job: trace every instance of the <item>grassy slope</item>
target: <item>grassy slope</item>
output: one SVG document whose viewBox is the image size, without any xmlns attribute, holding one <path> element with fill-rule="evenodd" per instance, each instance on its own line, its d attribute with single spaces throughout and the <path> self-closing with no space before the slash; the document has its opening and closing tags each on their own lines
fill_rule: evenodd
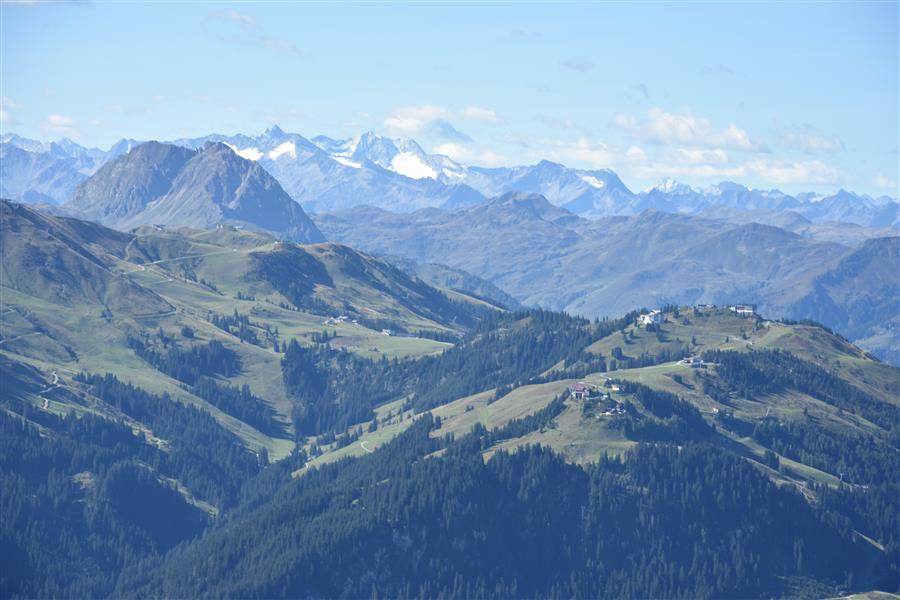
<svg viewBox="0 0 900 600">
<path fill-rule="evenodd" d="M 897 369 L 888 364 L 875 361 L 858 348 L 840 339 L 817 327 L 805 325 L 786 326 L 780 323 L 768 322 L 766 332 L 758 342 L 760 347 L 786 350 L 829 370 L 833 369 L 842 377 L 865 391 L 886 401 L 900 404 L 900 379 Z"/>
<path fill-rule="evenodd" d="M 281 344 L 295 337 L 302 342 L 325 329 L 338 335 L 331 343 L 368 357 L 412 357 L 439 352 L 450 344 L 427 339 L 389 336 L 350 321 L 324 326 L 322 316 L 280 307 L 287 300 L 273 290 L 246 282 L 250 253 L 274 249 L 275 245 L 269 237 L 251 232 L 226 229 L 215 231 L 166 231 L 146 226 L 137 238 L 117 249 L 117 255 L 102 255 L 108 261 L 110 274 L 123 281 L 129 281 L 167 301 L 169 310 L 130 315 L 116 310 L 110 316 L 100 305 L 85 303 L 63 305 L 14 289 L 6 276 L 0 289 L 0 351 L 6 359 L 38 368 L 48 385 L 54 372 L 58 374 L 62 387 L 78 390 L 71 377 L 80 372 L 114 373 L 121 379 L 155 393 L 165 393 L 205 409 L 252 448 L 266 447 L 272 459 L 287 455 L 293 446 L 291 439 L 268 436 L 185 391 L 179 383 L 149 367 L 126 346 L 126 333 L 163 331 L 183 344 L 204 343 L 214 338 L 240 354 L 244 372 L 227 382 L 233 385 L 249 384 L 255 394 L 265 399 L 277 412 L 289 435 L 291 403 L 281 383 L 280 356 L 269 346 L 264 348 L 242 342 L 207 322 L 209 312 L 230 316 L 235 310 L 250 317 L 252 323 L 278 330 Z M 354 285 L 353 303 L 371 310 L 374 319 L 380 317 L 379 310 L 389 308 L 394 319 L 401 315 L 403 326 L 444 331 L 447 327 L 419 316 L 406 307 L 389 306 L 391 298 L 378 290 L 354 282 L 340 272 L 339 265 L 330 265 L 338 289 L 327 291 L 333 295 L 347 292 L 345 286 Z M 58 412 L 90 410 L 104 412 L 101 408 L 87 408 L 63 397 L 49 402 L 47 408 Z M 185 326 L 194 330 L 194 340 L 185 340 L 180 333 Z M 238 292 L 251 293 L 256 300 L 237 300 Z M 44 407 L 44 397 L 31 394 L 33 404 Z M 214 284 L 215 288 L 193 281 L 201 279 Z"/>
<path fill-rule="evenodd" d="M 94 303 L 64 305 L 10 288 L 7 278 L 2 289 L 0 352 L 7 358 L 37 368 L 47 386 L 56 372 L 62 387 L 43 395 L 28 391 L 34 403 L 52 410 L 104 410 L 94 403 L 77 400 L 79 391 L 70 378 L 78 372 L 115 372 L 120 378 L 155 393 L 164 392 L 204 408 L 253 448 L 266 447 L 273 458 L 285 455 L 293 447 L 290 439 L 269 437 L 186 392 L 178 383 L 150 368 L 125 346 L 125 333 L 162 330 L 183 345 L 216 339 L 240 354 L 244 370 L 228 383 L 247 384 L 271 405 L 288 425 L 291 406 L 281 383 L 280 356 L 270 348 L 243 343 L 207 322 L 209 312 L 226 315 L 236 310 L 260 326 L 278 327 L 280 343 L 293 338 L 304 340 L 325 329 L 338 335 L 331 343 L 366 356 L 413 357 L 442 351 L 448 345 L 426 339 L 389 336 L 349 321 L 325 325 L 321 316 L 280 307 L 287 300 L 264 281 L 249 277 L 253 253 L 278 250 L 271 237 L 244 231 L 171 232 L 146 227 L 137 238 L 109 257 L 109 273 L 160 298 L 166 310 L 136 314 L 126 311 L 105 311 Z M 627 342 L 619 332 L 592 344 L 589 350 L 610 358 L 616 345 L 628 356 L 683 350 L 777 348 L 788 350 L 833 371 L 888 402 L 899 402 L 897 370 L 874 361 L 858 349 L 816 327 L 786 325 L 737 317 L 725 311 L 697 314 L 689 308 L 677 316 L 669 314 L 661 336 L 632 324 L 626 328 Z M 399 317 L 408 329 L 447 330 L 447 325 L 430 320 L 384 290 L 404 283 L 391 278 L 393 273 L 347 255 L 346 251 L 324 243 L 304 249 L 324 266 L 332 283 L 317 285 L 312 294 L 339 313 L 341 302 L 353 302 L 358 309 Z M 490 405 L 493 389 L 448 403 L 431 411 L 443 420 L 438 434 L 464 435 L 476 422 L 492 429 L 542 409 L 574 380 L 520 387 Z M 633 444 L 605 425 L 611 417 L 581 416 L 580 405 L 570 402 L 552 426 L 497 446 L 509 449 L 525 443 L 544 443 L 577 462 L 593 461 L 604 452 L 619 453 Z M 813 418 L 826 427 L 872 433 L 873 425 L 802 394 L 790 391 L 754 400 L 736 398 L 732 404 L 737 418 L 752 422 L 768 413 L 780 419 Z M 719 406 L 703 393 L 695 371 L 677 362 L 648 367 L 615 371 L 615 376 L 681 395 L 710 419 Z M 312 465 L 371 451 L 410 425 L 412 414 L 400 414 L 402 398 L 378 410 L 379 427 L 344 449 L 328 448 Z M 787 476 L 829 482 L 830 475 L 793 464 Z M 751 439 L 730 439 L 748 456 L 760 456 L 762 451 Z M 607 375 L 597 373 L 584 379 L 602 385 Z M 194 340 L 185 340 L 180 333 L 185 325 L 194 331 Z M 237 300 L 238 293 L 254 298 Z"/>
<path fill-rule="evenodd" d="M 817 327 L 761 321 L 758 328 L 755 319 L 742 318 L 724 311 L 696 315 L 688 308 L 677 319 L 670 313 L 663 327 L 666 341 L 660 342 L 655 333 L 631 325 L 625 330 L 635 335 L 628 345 L 623 345 L 621 333 L 616 333 L 593 344 L 589 349 L 609 357 L 614 346 L 622 346 L 626 355 L 636 356 L 643 352 L 654 354 L 665 348 L 681 347 L 695 338 L 694 350 L 728 349 L 747 351 L 757 348 L 782 348 L 823 366 L 837 368 L 839 374 L 859 383 L 863 389 L 887 401 L 897 402 L 898 370 L 871 359 L 857 348 Z M 698 370 L 679 362 L 669 362 L 659 365 L 591 374 L 580 380 L 600 386 L 610 377 L 635 381 L 656 389 L 676 394 L 695 406 L 709 422 L 715 421 L 715 410 L 732 409 L 736 418 L 752 423 L 768 416 L 784 421 L 808 419 L 829 430 L 867 435 L 879 435 L 878 428 L 861 417 L 845 412 L 805 394 L 792 390 L 753 399 L 735 398 L 728 408 L 719 404 L 703 393 Z M 565 411 L 548 427 L 515 439 L 502 441 L 485 453 L 486 458 L 501 449 L 507 450 L 536 443 L 551 447 L 574 462 L 585 463 L 594 461 L 604 453 L 618 454 L 634 446 L 634 442 L 624 439 L 619 431 L 606 426 L 616 416 L 594 415 L 582 416 L 580 403 L 568 399 Z M 442 426 L 434 435 L 464 435 L 478 422 L 490 429 L 531 414 L 546 406 L 560 393 L 579 380 L 572 379 L 520 387 L 492 404 L 493 389 L 453 401 L 430 411 L 442 419 Z M 803 488 L 807 482 L 834 484 L 839 480 L 834 475 L 782 457 L 783 472 L 779 473 L 759 464 L 765 450 L 751 438 L 739 437 L 720 429 L 720 443 L 754 461 L 779 483 L 793 484 Z M 309 465 L 313 466 L 347 456 L 359 455 L 384 443 L 412 423 L 410 418 L 399 423 L 394 419 L 385 419 L 376 432 L 364 434 L 360 441 L 334 452 L 327 451 Z M 612 390 L 613 399 L 626 400 L 628 396 Z M 714 365 L 706 370 L 714 374 Z"/>
</svg>

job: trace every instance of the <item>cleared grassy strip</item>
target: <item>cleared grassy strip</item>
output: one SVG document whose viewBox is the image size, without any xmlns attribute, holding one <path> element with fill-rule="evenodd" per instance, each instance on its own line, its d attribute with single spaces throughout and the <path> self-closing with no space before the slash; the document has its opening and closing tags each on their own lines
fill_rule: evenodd
<svg viewBox="0 0 900 600">
<path fill-rule="evenodd" d="M 375 450 L 382 445 L 390 441 L 405 430 L 414 422 L 415 418 L 410 416 L 387 425 L 381 426 L 374 432 L 364 434 L 360 439 L 345 447 L 324 453 L 308 462 L 305 468 L 294 471 L 293 476 L 303 475 L 304 470 L 333 462 L 345 457 L 359 456 Z"/>
<path fill-rule="evenodd" d="M 467 433 L 479 422 L 489 430 L 497 427 L 501 427 L 510 421 L 532 414 L 545 407 L 561 392 L 566 389 L 566 382 L 551 382 L 549 383 L 523 386 L 515 389 L 495 402 L 487 404 L 493 394 L 492 390 L 457 400 L 432 410 L 432 414 L 441 417 L 441 428 L 434 433 L 435 436 L 442 436 L 448 433 L 458 437 Z M 470 405 L 472 410 L 466 410 Z"/>
<path fill-rule="evenodd" d="M 447 434 L 458 436 L 466 435 L 478 422 L 490 429 L 501 427 L 510 421 L 530 415 L 547 406 L 566 386 L 566 382 L 554 382 L 545 384 L 525 386 L 516 389 L 495 402 L 488 404 L 495 391 L 490 390 L 455 400 L 430 411 L 432 415 L 441 419 L 441 427 L 432 433 L 432 437 L 441 437 Z M 399 399 L 376 409 L 376 414 L 379 420 L 379 428 L 374 432 L 366 433 L 357 441 L 346 447 L 326 452 L 308 463 L 310 467 L 334 461 L 347 456 L 357 456 L 376 449 L 406 429 L 415 417 L 408 411 L 404 413 L 401 421 L 396 414 L 402 407 L 404 399 Z M 368 424 L 360 424 L 347 431 L 355 430 L 360 426 L 365 432 Z"/>
</svg>

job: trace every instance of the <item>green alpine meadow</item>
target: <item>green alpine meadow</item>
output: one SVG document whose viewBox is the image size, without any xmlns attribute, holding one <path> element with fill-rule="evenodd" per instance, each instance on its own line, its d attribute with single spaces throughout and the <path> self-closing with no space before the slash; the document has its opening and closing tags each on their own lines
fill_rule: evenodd
<svg viewBox="0 0 900 600">
<path fill-rule="evenodd" d="M 0 600 L 61 599 L 638 599 L 900 599 L 900 120 L 900 3 L 875 1 L 818 3 L 480 3 L 3 2 L 0 12 Z"/>
</svg>

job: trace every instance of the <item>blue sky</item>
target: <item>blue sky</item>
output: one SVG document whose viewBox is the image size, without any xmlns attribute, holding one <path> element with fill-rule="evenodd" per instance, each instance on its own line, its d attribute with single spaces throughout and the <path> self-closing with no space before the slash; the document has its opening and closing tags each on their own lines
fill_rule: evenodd
<svg viewBox="0 0 900 600">
<path fill-rule="evenodd" d="M 473 165 L 531 164 L 544 158 L 579 167 L 612 168 L 636 191 L 668 176 L 698 186 L 728 179 L 763 188 L 827 191 L 842 187 L 876 195 L 897 195 L 900 88 L 898 81 L 898 3 L 573 3 L 569 4 L 429 3 L 51 3 L 2 4 L 1 130 L 46 140 L 68 136 L 83 144 L 107 147 L 121 137 L 164 140 L 212 133 L 256 133 L 273 124 L 308 136 L 350 137 L 367 130 L 416 139 L 425 147 Z"/>
</svg>

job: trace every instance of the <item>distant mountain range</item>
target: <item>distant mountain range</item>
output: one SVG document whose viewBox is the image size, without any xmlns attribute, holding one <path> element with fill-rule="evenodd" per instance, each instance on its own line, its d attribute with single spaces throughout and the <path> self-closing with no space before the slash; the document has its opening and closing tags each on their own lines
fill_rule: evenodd
<svg viewBox="0 0 900 600">
<path fill-rule="evenodd" d="M 71 198 L 78 185 L 108 161 L 128 152 L 139 143 L 132 140 L 121 140 L 105 151 L 97 148 L 86 148 L 68 139 L 63 139 L 57 142 L 43 142 L 21 137 L 15 134 L 5 134 L 0 139 L 0 162 L 2 166 L 0 173 L 0 193 L 2 197 L 30 203 L 62 204 Z"/>
<path fill-rule="evenodd" d="M 60 208 L 66 214 L 96 221 L 108 226 L 126 230 L 143 225 L 158 225 L 206 229 L 218 226 L 241 226 L 278 235 L 294 241 L 309 243 L 322 242 L 324 238 L 302 209 L 258 163 L 238 156 L 226 145 L 216 142 L 208 142 L 197 151 L 180 146 L 150 142 L 138 146 L 132 151 L 108 162 L 77 187 L 72 200 Z"/>
<path fill-rule="evenodd" d="M 811 239 L 775 226 L 756 223 L 740 223 L 648 209 L 639 214 L 590 220 L 579 217 L 535 194 L 507 194 L 480 205 L 454 211 L 422 210 L 407 214 L 391 213 L 372 206 L 313 217 L 328 239 L 378 254 L 399 256 L 422 263 L 439 262 L 486 279 L 528 305 L 537 305 L 594 317 L 618 315 L 635 306 L 656 307 L 667 304 L 756 302 L 767 315 L 796 319 L 813 318 L 844 333 L 882 358 L 900 362 L 900 319 L 895 308 L 900 281 L 900 238 L 893 236 L 872 238 L 855 248 L 830 241 L 829 229 L 823 239 Z"/>
<path fill-rule="evenodd" d="M 426 153 L 414 140 L 395 140 L 368 131 L 357 138 L 337 140 L 322 135 L 308 139 L 296 133 L 287 133 L 275 126 L 258 135 L 213 135 L 172 141 L 176 145 L 198 150 L 211 141 L 229 145 L 240 157 L 257 162 L 277 179 L 286 192 L 309 212 L 324 213 L 367 204 L 395 212 L 410 212 L 424 208 L 456 208 L 482 203 L 487 199 L 512 191 L 543 194 L 551 203 L 585 218 L 638 214 L 649 208 L 678 213 L 703 215 L 722 210 L 752 211 L 761 220 L 789 211 L 814 223 L 840 222 L 875 228 L 900 227 L 900 203 L 887 196 L 876 198 L 843 190 L 828 195 L 805 193 L 792 196 L 776 190 L 755 190 L 729 181 L 701 190 L 668 179 L 645 191 L 633 193 L 613 171 L 576 169 L 545 160 L 530 166 L 485 168 L 463 165 L 445 156 Z M 9 134 L 0 139 L 0 156 L 5 164 L 0 179 L 2 195 L 18 201 L 60 204 L 72 198 L 79 183 L 97 171 L 104 164 L 135 147 L 135 140 L 122 140 L 106 151 L 83 147 L 70 140 L 44 143 Z"/>
<path fill-rule="evenodd" d="M 407 272 L 439 285 L 509 306 L 536 305 L 594 317 L 624 313 L 635 306 L 702 303 L 754 302 L 772 317 L 816 318 L 883 358 L 900 363 L 900 321 L 896 314 L 896 293 L 900 286 L 900 254 L 897 250 L 897 201 L 842 192 L 825 197 L 756 190 L 728 182 L 702 191 L 670 180 L 634 195 L 611 170 L 585 171 L 545 161 L 533 166 L 495 169 L 472 168 L 425 152 L 416 142 L 392 140 L 368 132 L 357 139 L 305 138 L 274 127 L 257 136 L 209 136 L 166 143 L 124 140 L 105 152 L 68 142 L 45 144 L 11 135 L 2 138 L 4 194 L 44 204 L 68 194 L 65 204 L 43 207 L 57 214 L 91 220 L 126 232 L 145 225 L 206 229 L 225 226 L 243 227 L 301 243 L 331 240 L 389 258 Z M 315 212 L 312 221 L 300 205 Z"/>
</svg>

